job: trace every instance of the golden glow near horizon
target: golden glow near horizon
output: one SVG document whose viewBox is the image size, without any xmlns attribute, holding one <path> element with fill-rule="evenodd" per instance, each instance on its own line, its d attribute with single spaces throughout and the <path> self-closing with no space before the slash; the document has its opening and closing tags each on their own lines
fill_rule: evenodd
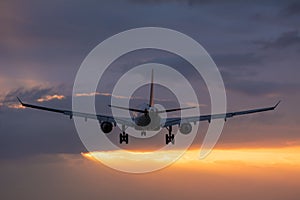
<svg viewBox="0 0 300 200">
<path fill-rule="evenodd" d="M 283 166 L 295 166 L 300 167 L 300 147 L 291 147 L 287 148 L 268 148 L 246 149 L 215 149 L 204 159 L 199 159 L 200 150 L 189 150 L 180 158 L 176 161 L 175 165 L 191 167 L 207 166 L 220 165 L 234 164 L 234 166 L 245 166 L 243 165 L 258 167 L 278 165 Z M 112 163 L 116 165 L 131 165 L 134 163 L 140 167 L 148 166 L 159 163 L 167 163 L 173 160 L 175 155 L 179 155 L 177 151 L 159 151 L 153 154 L 149 152 L 133 152 L 122 150 L 116 150 L 118 151 L 97 152 L 81 153 L 86 158 L 95 161 L 100 161 L 104 163 L 110 164 Z"/>
</svg>

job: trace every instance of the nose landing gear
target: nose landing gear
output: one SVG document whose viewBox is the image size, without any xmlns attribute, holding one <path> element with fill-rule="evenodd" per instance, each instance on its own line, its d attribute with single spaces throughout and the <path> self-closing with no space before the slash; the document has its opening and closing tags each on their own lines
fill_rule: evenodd
<svg viewBox="0 0 300 200">
<path fill-rule="evenodd" d="M 141 136 L 146 136 L 146 131 L 142 131 L 141 134 Z"/>
<path fill-rule="evenodd" d="M 120 140 L 119 141 L 121 145 L 124 141 L 127 145 L 128 143 L 129 137 L 127 133 L 125 133 L 126 127 L 125 129 L 125 125 L 122 125 L 122 133 L 120 133 L 119 138 Z"/>
</svg>

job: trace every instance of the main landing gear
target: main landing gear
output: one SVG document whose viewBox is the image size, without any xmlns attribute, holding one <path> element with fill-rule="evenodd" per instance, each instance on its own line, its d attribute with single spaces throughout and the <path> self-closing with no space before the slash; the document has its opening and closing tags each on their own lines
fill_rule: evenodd
<svg viewBox="0 0 300 200">
<path fill-rule="evenodd" d="M 167 127 L 168 132 L 169 131 L 168 135 L 167 133 L 165 138 L 166 140 L 166 144 L 169 144 L 171 142 L 173 145 L 175 142 L 175 136 L 176 135 L 172 134 L 172 126 L 168 126 L 170 127 Z"/>
<path fill-rule="evenodd" d="M 170 127 L 167 127 L 167 129 L 169 133 L 165 135 L 165 141 L 167 145 L 170 143 L 174 144 L 175 142 L 175 136 L 176 135 L 172 134 L 172 126 L 168 126 Z M 122 133 L 119 134 L 119 141 L 121 145 L 124 141 L 127 145 L 129 140 L 129 135 L 124 131 L 126 130 L 125 125 L 122 125 Z M 146 134 L 147 133 L 143 131 L 142 134 L 143 135 L 145 136 Z"/>
<path fill-rule="evenodd" d="M 129 137 L 127 133 L 125 133 L 125 129 L 126 131 L 125 125 L 122 125 L 122 133 L 120 133 L 119 138 L 120 140 L 119 141 L 121 145 L 124 141 L 126 144 L 128 144 L 128 139 Z"/>
</svg>

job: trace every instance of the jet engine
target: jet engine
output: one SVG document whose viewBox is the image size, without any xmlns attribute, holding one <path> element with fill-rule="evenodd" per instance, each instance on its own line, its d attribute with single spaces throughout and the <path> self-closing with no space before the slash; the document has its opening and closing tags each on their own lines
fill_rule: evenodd
<svg viewBox="0 0 300 200">
<path fill-rule="evenodd" d="M 185 134 L 189 134 L 192 130 L 192 125 L 189 123 L 184 123 L 180 124 L 180 131 L 181 133 L 187 135 Z"/>
<path fill-rule="evenodd" d="M 109 122 L 103 122 L 99 125 L 101 126 L 101 130 L 105 133 L 110 133 L 111 132 L 113 128 L 113 124 Z"/>
</svg>

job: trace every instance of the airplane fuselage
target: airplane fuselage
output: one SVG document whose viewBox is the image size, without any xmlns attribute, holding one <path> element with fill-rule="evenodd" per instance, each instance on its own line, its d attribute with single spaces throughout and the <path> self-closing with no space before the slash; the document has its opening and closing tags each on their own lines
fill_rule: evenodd
<svg viewBox="0 0 300 200">
<path fill-rule="evenodd" d="M 155 107 L 150 107 L 150 108 L 146 110 L 149 112 L 145 113 L 144 113 L 134 118 L 134 122 L 136 126 L 134 127 L 136 130 L 151 131 L 155 131 L 160 129 L 161 118 Z"/>
</svg>

